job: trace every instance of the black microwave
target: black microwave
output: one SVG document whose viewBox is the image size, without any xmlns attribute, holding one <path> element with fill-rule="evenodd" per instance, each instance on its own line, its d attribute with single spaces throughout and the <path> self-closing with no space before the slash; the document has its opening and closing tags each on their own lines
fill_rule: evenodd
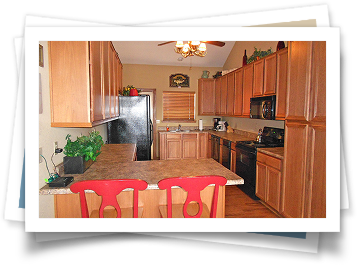
<svg viewBox="0 0 357 265">
<path fill-rule="evenodd" d="M 272 96 L 259 97 L 251 98 L 250 101 L 250 118 L 254 119 L 258 119 L 275 120 L 275 114 L 276 96 L 274 95 Z"/>
</svg>

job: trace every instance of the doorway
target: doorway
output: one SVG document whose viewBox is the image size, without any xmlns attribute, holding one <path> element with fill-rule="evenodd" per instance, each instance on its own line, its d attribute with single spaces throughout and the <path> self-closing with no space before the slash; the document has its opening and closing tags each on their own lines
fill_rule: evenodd
<svg viewBox="0 0 357 265">
<path fill-rule="evenodd" d="M 143 95 L 149 95 L 150 97 L 150 117 L 153 124 L 153 143 L 151 147 L 151 155 L 152 159 L 159 159 L 158 156 L 158 152 L 157 135 L 156 116 L 156 89 L 154 89 L 138 88 L 141 90 L 140 94 Z"/>
</svg>

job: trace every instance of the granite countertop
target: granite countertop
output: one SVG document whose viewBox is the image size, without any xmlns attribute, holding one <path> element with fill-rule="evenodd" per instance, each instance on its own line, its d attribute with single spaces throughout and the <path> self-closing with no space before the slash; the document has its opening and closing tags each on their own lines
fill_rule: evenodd
<svg viewBox="0 0 357 265">
<path fill-rule="evenodd" d="M 189 130 L 173 131 L 157 131 L 161 134 L 167 134 L 174 133 L 172 134 L 192 133 L 206 133 L 210 132 L 209 130 L 205 130 L 201 131 L 197 129 L 193 130 Z"/>
<path fill-rule="evenodd" d="M 279 159 L 284 159 L 284 147 L 274 147 L 270 148 L 258 148 L 257 151 L 271 156 L 275 157 Z"/>
<path fill-rule="evenodd" d="M 212 134 L 222 138 L 230 141 L 236 143 L 240 141 L 246 141 L 255 140 L 255 137 L 247 136 L 248 135 L 243 135 L 235 133 L 232 133 L 216 131 L 211 130 L 211 131 L 208 132 Z"/>
<path fill-rule="evenodd" d="M 83 174 L 65 175 L 63 176 L 74 176 L 74 181 L 66 187 L 58 188 L 51 188 L 47 184 L 39 190 L 39 195 L 66 194 L 71 194 L 70 185 L 76 182 L 84 180 L 125 178 L 134 179 L 141 179 L 147 181 L 149 185 L 147 189 L 158 189 L 157 183 L 162 179 L 170 177 L 206 175 L 219 175 L 224 176 L 227 180 L 227 185 L 233 185 L 244 184 L 244 180 L 240 177 L 211 158 L 204 159 L 176 160 L 161 160 L 139 161 L 129 161 L 134 155 L 135 145 L 114 145 L 111 144 L 103 146 L 101 154 L 97 157 L 97 161 Z"/>
</svg>

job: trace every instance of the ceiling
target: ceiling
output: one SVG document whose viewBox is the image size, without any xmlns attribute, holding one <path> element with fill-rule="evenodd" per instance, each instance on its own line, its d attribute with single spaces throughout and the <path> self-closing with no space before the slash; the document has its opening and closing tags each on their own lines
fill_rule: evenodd
<svg viewBox="0 0 357 265">
<path fill-rule="evenodd" d="M 221 47 L 218 47 L 214 45 L 207 44 L 207 53 L 206 57 L 192 56 L 185 58 L 175 52 L 174 50 L 175 42 L 161 46 L 157 45 L 167 41 L 112 41 L 114 47 L 118 53 L 122 64 L 138 64 L 161 65 L 181 66 L 204 67 L 223 67 L 223 66 L 235 43 L 235 41 L 225 41 L 225 46 Z M 183 60 L 179 62 L 178 58 L 182 58 Z"/>
</svg>

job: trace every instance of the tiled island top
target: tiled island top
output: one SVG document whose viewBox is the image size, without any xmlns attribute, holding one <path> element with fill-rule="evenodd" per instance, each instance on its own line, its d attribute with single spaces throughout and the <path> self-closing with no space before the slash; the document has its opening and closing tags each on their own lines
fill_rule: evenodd
<svg viewBox="0 0 357 265">
<path fill-rule="evenodd" d="M 119 178 L 138 179 L 144 180 L 149 184 L 147 189 L 158 189 L 157 183 L 162 179 L 170 177 L 208 175 L 219 175 L 224 176 L 227 180 L 227 185 L 236 185 L 244 183 L 243 179 L 214 160 L 210 158 L 209 159 L 169 160 L 132 161 L 135 153 L 135 145 L 125 144 L 127 145 L 117 144 L 110 144 L 102 146 L 102 153 L 97 157 L 97 161 L 83 174 L 65 175 L 74 177 L 74 181 L 66 187 L 60 188 L 51 188 L 47 184 L 39 190 L 39 195 L 60 194 L 70 194 L 70 185 L 76 182 L 84 180 L 103 179 L 115 179 Z"/>
</svg>

